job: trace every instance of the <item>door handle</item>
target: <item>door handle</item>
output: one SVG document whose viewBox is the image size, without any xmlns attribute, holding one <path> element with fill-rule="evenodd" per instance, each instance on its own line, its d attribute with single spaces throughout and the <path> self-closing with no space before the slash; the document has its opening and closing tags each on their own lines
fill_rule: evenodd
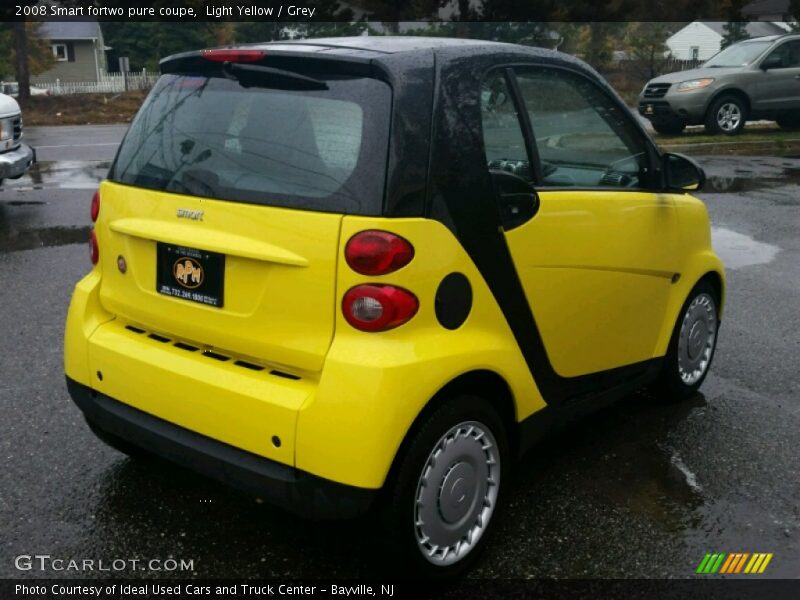
<svg viewBox="0 0 800 600">
<path fill-rule="evenodd" d="M 500 170 L 490 170 L 501 225 L 505 232 L 520 226 L 530 220 L 538 212 L 540 203 L 538 195 L 529 182 L 519 176 L 509 172 Z"/>
</svg>

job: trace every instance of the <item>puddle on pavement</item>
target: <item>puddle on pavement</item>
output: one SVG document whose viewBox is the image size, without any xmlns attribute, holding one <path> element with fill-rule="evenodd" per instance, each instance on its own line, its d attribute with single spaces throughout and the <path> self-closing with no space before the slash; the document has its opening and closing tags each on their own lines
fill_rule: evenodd
<svg viewBox="0 0 800 600">
<path fill-rule="evenodd" d="M 36 189 L 57 188 L 80 189 L 96 189 L 100 182 L 106 177 L 110 165 L 110 161 L 45 161 L 36 163 L 23 177 L 16 180 L 6 180 L 3 184 L 3 189 Z"/>
<path fill-rule="evenodd" d="M 738 193 L 776 189 L 800 184 L 800 161 L 795 157 L 764 157 L 724 158 L 711 157 L 700 160 L 707 174 L 707 180 L 703 191 L 707 193 Z M 791 194 L 792 204 L 798 201 L 797 194 Z"/>
<path fill-rule="evenodd" d="M 3 233 L 0 237 L 0 252 L 8 252 L 46 247 L 50 247 L 81 243 L 82 244 L 88 242 L 90 227 L 58 227 L 53 227 L 9 233 Z"/>
<path fill-rule="evenodd" d="M 714 249 L 721 258 L 727 269 L 735 269 L 755 265 L 765 264 L 773 261 L 781 248 L 774 245 L 757 241 L 751 237 L 725 228 L 717 227 L 712 227 L 711 231 L 712 243 Z"/>
<path fill-rule="evenodd" d="M 625 506 L 633 512 L 643 514 L 661 525 L 665 530 L 678 531 L 694 526 L 700 518 L 693 511 L 704 504 L 702 488 L 695 475 L 675 451 L 653 443 L 642 442 L 617 447 L 609 459 L 617 462 L 608 479 L 595 484 L 599 491 L 613 503 Z"/>
</svg>

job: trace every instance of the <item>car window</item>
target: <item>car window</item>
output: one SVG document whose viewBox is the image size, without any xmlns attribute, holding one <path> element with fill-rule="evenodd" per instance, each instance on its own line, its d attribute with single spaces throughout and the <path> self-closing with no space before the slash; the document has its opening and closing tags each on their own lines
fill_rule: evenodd
<svg viewBox="0 0 800 600">
<path fill-rule="evenodd" d="M 595 84 L 585 77 L 560 69 L 536 68 L 516 69 L 520 91 L 529 115 L 542 168 L 542 180 L 538 185 L 554 187 L 599 187 L 640 188 L 649 186 L 648 152 L 646 139 L 622 108 Z"/>
<path fill-rule="evenodd" d="M 800 67 L 800 40 L 787 42 L 777 47 L 774 51 L 770 53 L 769 57 L 776 56 L 780 57 L 780 68 L 795 68 Z"/>
<path fill-rule="evenodd" d="M 388 142 L 391 92 L 386 83 L 366 78 L 331 78 L 326 81 L 327 89 L 319 91 L 294 91 L 246 86 L 222 77 L 166 74 L 162 76 L 131 125 L 108 177 L 115 182 L 153 189 L 232 201 L 353 214 L 381 214 Z"/>
<path fill-rule="evenodd" d="M 736 67 L 745 66 L 751 63 L 772 44 L 772 41 L 765 41 L 752 41 L 744 42 L 732 45 L 721 51 L 706 62 L 702 67 Z"/>
<path fill-rule="evenodd" d="M 507 81 L 502 71 L 494 71 L 483 82 L 481 92 L 482 129 L 487 162 L 489 169 L 507 170 L 530 180 L 531 174 L 524 139 L 518 115 Z"/>
</svg>

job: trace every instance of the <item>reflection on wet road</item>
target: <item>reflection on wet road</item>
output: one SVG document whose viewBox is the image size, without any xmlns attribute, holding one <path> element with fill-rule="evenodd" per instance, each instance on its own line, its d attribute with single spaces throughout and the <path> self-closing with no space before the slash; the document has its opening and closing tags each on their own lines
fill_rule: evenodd
<svg viewBox="0 0 800 600">
<path fill-rule="evenodd" d="M 16 180 L 5 180 L 0 191 L 22 191 L 56 189 L 96 189 L 100 182 L 106 177 L 111 161 L 39 161 L 22 177 Z"/>
<path fill-rule="evenodd" d="M 727 270 L 735 269 L 743 267 L 768 263 L 772 261 L 780 250 L 777 246 L 757 241 L 751 237 L 722 227 L 712 227 L 712 243 L 715 250 L 724 262 Z"/>
<path fill-rule="evenodd" d="M 767 576 L 800 577 L 800 526 L 798 436 L 800 429 L 797 298 L 800 294 L 800 158 L 703 158 L 710 184 L 702 194 L 714 224 L 713 243 L 728 265 L 728 292 L 717 355 L 703 393 L 686 402 L 667 405 L 641 392 L 550 437 L 525 456 L 516 479 L 506 490 L 507 509 L 500 515 L 497 533 L 472 575 L 479 577 L 691 577 L 706 552 L 774 552 Z M 14 577 L 13 555 L 38 552 L 70 558 L 175 557 L 195 560 L 195 571 L 177 576 L 365 576 L 378 572 L 382 554 L 374 550 L 368 522 L 316 524 L 290 516 L 256 500 L 164 463 L 135 463 L 103 445 L 92 436 L 64 390 L 61 348 L 65 312 L 73 283 L 89 269 L 86 247 L 91 193 L 111 157 L 72 162 L 54 155 L 33 177 L 5 183 L 0 194 L 0 303 L 3 327 L 0 337 L 0 407 L 5 432 L 0 438 L 0 577 Z M 129 573 L 158 577 L 166 573 Z"/>
</svg>

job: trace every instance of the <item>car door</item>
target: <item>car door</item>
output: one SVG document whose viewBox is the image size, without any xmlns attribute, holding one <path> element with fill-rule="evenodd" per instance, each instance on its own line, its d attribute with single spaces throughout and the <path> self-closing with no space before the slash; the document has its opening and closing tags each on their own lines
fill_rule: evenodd
<svg viewBox="0 0 800 600">
<path fill-rule="evenodd" d="M 776 111 L 800 111 L 800 40 L 790 40 L 776 47 L 761 63 L 778 59 L 777 66 L 769 68 L 763 72 L 758 85 L 759 110 Z"/>
<path fill-rule="evenodd" d="M 560 377 L 574 377 L 641 362 L 653 357 L 656 341 L 664 321 L 669 288 L 677 270 L 675 205 L 671 195 L 654 192 L 653 151 L 643 133 L 632 123 L 630 114 L 595 83 L 582 75 L 554 67 L 524 67 L 492 71 L 485 81 L 481 98 L 484 140 L 489 166 L 512 172 L 532 182 L 539 196 L 536 213 L 521 225 L 505 229 L 505 238 L 551 365 Z"/>
</svg>

